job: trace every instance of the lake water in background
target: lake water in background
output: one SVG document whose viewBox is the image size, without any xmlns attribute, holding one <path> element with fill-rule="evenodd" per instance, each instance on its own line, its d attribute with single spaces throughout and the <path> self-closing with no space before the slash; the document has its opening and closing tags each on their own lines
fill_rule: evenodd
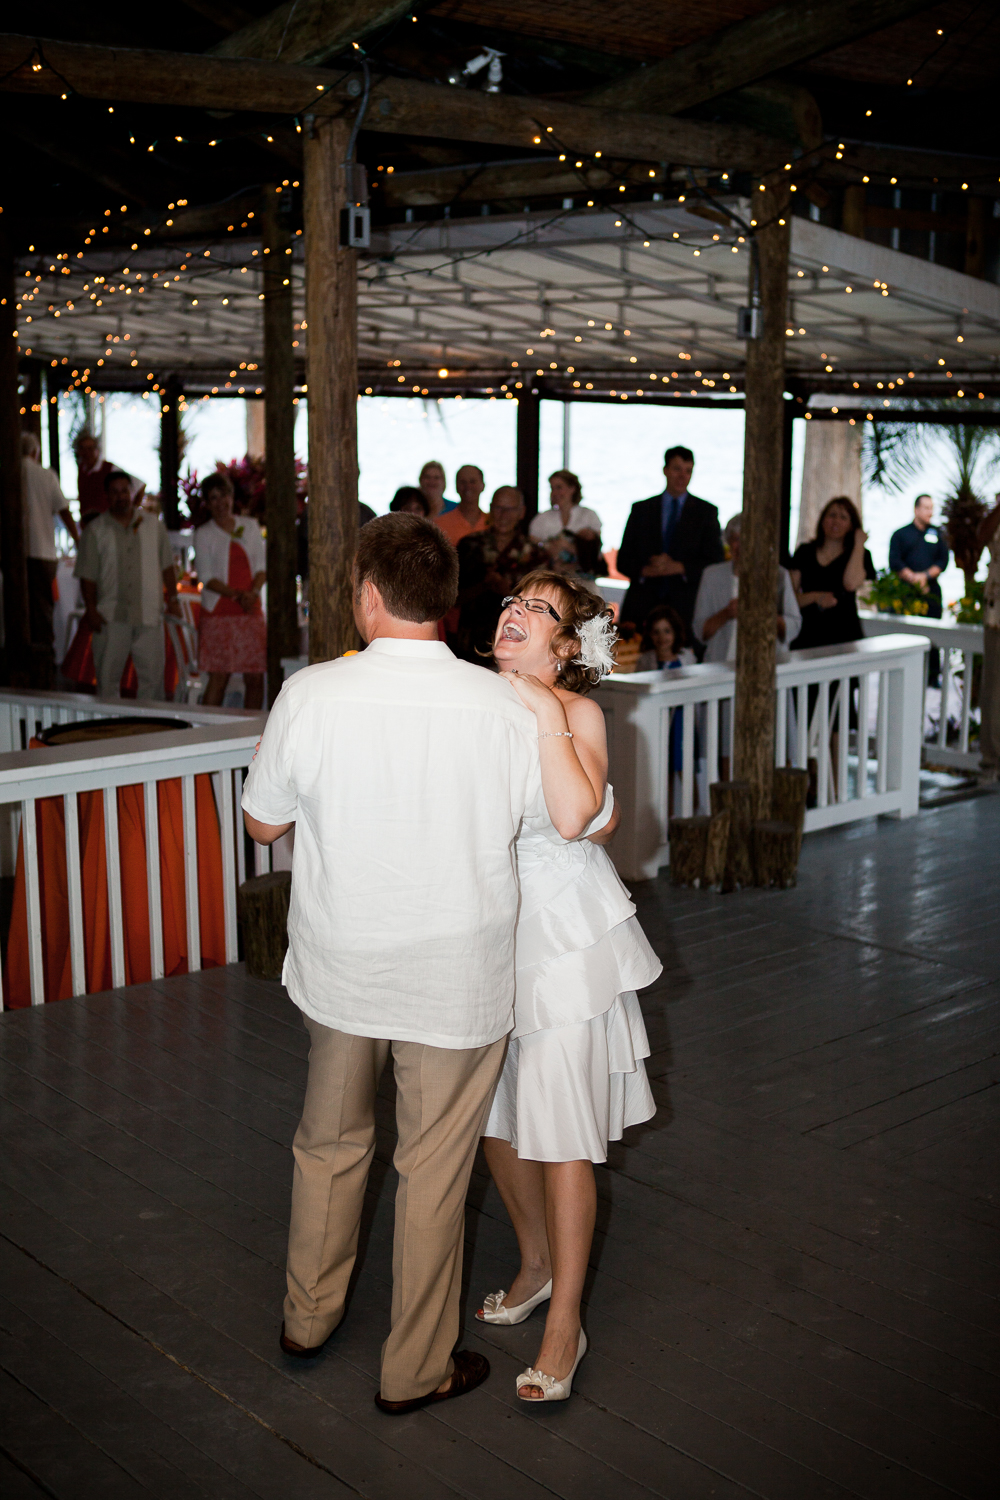
<svg viewBox="0 0 1000 1500">
<path fill-rule="evenodd" d="M 689 446 L 697 457 L 692 490 L 718 506 L 722 523 L 741 508 L 744 416 L 740 410 L 672 409 L 629 402 L 570 407 L 568 465 L 582 480 L 584 501 L 602 516 L 605 546 L 617 547 L 632 503 L 662 490 L 662 454 L 676 442 Z M 487 497 L 498 485 L 515 480 L 515 401 L 361 397 L 358 405 L 361 500 L 383 514 L 398 486 L 415 482 L 423 462 L 434 457 L 445 464 L 449 495 L 455 498 L 454 474 L 463 463 L 476 463 L 485 471 Z M 117 394 L 105 402 L 107 457 L 145 480 L 152 492 L 158 487 L 159 412 L 154 402 Z M 246 449 L 246 403 L 238 398 L 195 403 L 184 417 L 188 439 L 185 463 L 203 477 L 220 460 L 242 455 Z M 948 490 L 948 454 L 944 442 L 935 445 L 919 480 L 900 495 L 869 487 L 862 500 L 870 547 L 877 568 L 886 566 L 891 532 L 911 520 L 914 495 L 926 489 L 939 502 Z M 563 466 L 563 404 L 541 402 L 541 476 Z M 796 536 L 805 422 L 794 423 L 791 535 Z M 75 492 L 75 465 L 68 449 L 69 413 L 61 421 L 62 467 L 69 496 Z M 941 582 L 946 603 L 961 596 L 963 575 L 951 563 Z M 296 427 L 296 450 L 304 459 L 307 445 L 307 410 L 302 406 Z M 977 475 L 980 492 L 992 497 L 988 472 Z M 548 504 L 544 477 L 539 493 L 543 509 Z"/>
</svg>

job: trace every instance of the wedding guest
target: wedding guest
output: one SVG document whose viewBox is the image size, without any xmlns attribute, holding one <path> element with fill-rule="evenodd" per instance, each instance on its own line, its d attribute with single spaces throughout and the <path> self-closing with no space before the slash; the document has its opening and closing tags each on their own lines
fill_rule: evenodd
<svg viewBox="0 0 1000 1500">
<path fill-rule="evenodd" d="M 820 513 L 815 538 L 798 546 L 791 561 L 790 576 L 803 621 L 798 636 L 789 640 L 794 649 L 825 646 L 862 639 L 863 631 L 857 610 L 857 591 L 876 576 L 874 565 L 865 545 L 867 538 L 857 509 L 848 497 L 842 496 L 829 501 Z"/>
<path fill-rule="evenodd" d="M 724 558 L 716 507 L 688 492 L 695 460 L 691 450 L 679 445 L 667 449 L 664 460 L 665 488 L 661 494 L 633 504 L 616 560 L 619 572 L 632 581 L 621 608 L 621 620 L 640 623 L 654 606 L 664 602 L 675 608 L 687 627 L 691 626 L 702 570 Z"/>
<path fill-rule="evenodd" d="M 489 1324 L 519 1324 L 539 1303 L 550 1302 L 541 1346 L 531 1366 L 515 1378 L 520 1400 L 566 1400 L 588 1343 L 581 1325 L 581 1299 L 589 1262 L 597 1206 L 593 1163 L 606 1161 L 608 1142 L 656 1113 L 643 1062 L 650 1052 L 636 991 L 655 980 L 662 968 L 637 922 L 634 905 L 600 844 L 612 833 L 615 819 L 613 790 L 607 785 L 608 759 L 604 715 L 585 695 L 612 668 L 613 623 L 605 602 L 577 581 L 543 568 L 523 577 L 499 620 L 493 650 L 501 671 L 536 717 L 541 773 L 540 794 L 526 811 L 516 848 L 522 900 L 518 917 L 515 1024 L 497 1091 L 484 1131 L 484 1153 L 517 1235 L 521 1266 L 510 1290 L 489 1294 L 476 1316 Z"/>
<path fill-rule="evenodd" d="M 687 632 L 678 613 L 667 604 L 653 609 L 644 622 L 641 651 L 630 671 L 647 671 L 673 668 L 696 664 L 696 655 L 687 645 Z"/>
<path fill-rule="evenodd" d="M 479 501 L 485 487 L 483 472 L 477 465 L 465 464 L 456 472 L 456 487 L 460 496 L 458 506 L 435 517 L 435 522 L 455 547 L 465 536 L 485 530 L 490 519 L 479 507 Z"/>
<path fill-rule="evenodd" d="M 400 486 L 395 493 L 389 507 L 391 513 L 404 513 L 416 515 L 425 518 L 429 518 L 429 504 L 422 490 L 415 486 Z"/>
<path fill-rule="evenodd" d="M 563 530 L 568 530 L 589 540 L 599 540 L 601 532 L 601 521 L 597 512 L 582 505 L 582 487 L 579 477 L 566 468 L 549 475 L 550 497 L 550 509 L 539 513 L 533 518 L 529 530 L 531 538 L 542 545 Z"/>
<path fill-rule="evenodd" d="M 97 515 L 108 509 L 106 482 L 112 473 L 120 474 L 127 472 L 109 461 L 103 456 L 100 443 L 94 434 L 84 429 L 79 433 L 74 442 L 78 471 L 78 503 L 81 529 Z M 128 474 L 132 499 L 136 504 L 140 503 L 145 489 L 145 484 Z"/>
<path fill-rule="evenodd" d="M 165 649 L 162 619 L 165 593 L 167 612 L 180 615 L 173 555 L 165 527 L 157 517 L 133 503 L 130 475 L 114 470 L 106 477 L 108 508 L 82 530 L 75 569 L 85 605 L 84 621 L 90 630 L 100 697 L 118 697 L 121 676 L 130 654 L 138 677 L 138 699 L 163 698 Z"/>
<path fill-rule="evenodd" d="M 202 586 L 199 620 L 199 667 L 210 676 L 202 701 L 209 706 L 221 706 L 231 673 L 243 674 L 245 708 L 260 709 L 263 703 L 263 689 L 267 660 L 267 631 L 260 594 L 266 580 L 264 541 L 259 526 L 252 517 L 234 515 L 232 486 L 227 475 L 217 471 L 202 482 L 200 495 L 212 518 L 195 531 L 195 567 Z"/>
<path fill-rule="evenodd" d="M 489 653 L 504 598 L 513 591 L 518 577 L 545 563 L 545 554 L 528 536 L 525 524 L 525 506 L 522 494 L 516 487 L 507 485 L 495 490 L 491 504 L 489 527 L 462 539 L 458 546 L 459 568 L 459 621 L 455 643 L 456 652 L 468 661 L 481 663 Z"/>
<path fill-rule="evenodd" d="M 705 662 L 735 662 L 739 582 L 741 514 L 736 514 L 727 524 L 724 536 L 730 555 L 727 561 L 707 567 L 703 572 L 694 610 L 693 634 L 706 647 Z M 779 566 L 775 614 L 775 630 L 778 642 L 784 645 L 799 634 L 802 615 L 787 571 Z"/>
<path fill-rule="evenodd" d="M 490 1372 L 481 1353 L 454 1350 L 459 1335 L 465 1200 L 478 1141 L 489 1110 L 513 1021 L 515 925 L 519 900 L 513 846 L 526 806 L 538 800 L 538 725 L 506 681 L 457 661 L 437 636 L 437 622 L 454 602 L 457 585 L 456 551 L 436 527 L 412 515 L 379 517 L 361 531 L 354 570 L 354 615 L 367 650 L 299 671 L 281 688 L 244 786 L 246 828 L 257 842 L 269 844 L 295 825 L 285 985 L 310 1034 L 309 1070 L 302 1119 L 296 1132 L 282 1351 L 301 1360 L 316 1356 L 343 1318 L 375 1143 L 378 1082 L 391 1055 L 396 1082 L 397 1174 L 391 1331 L 382 1348 L 379 1408 L 398 1415 L 474 1390 Z"/>
<path fill-rule="evenodd" d="M 446 478 L 444 467 L 439 461 L 428 461 L 420 471 L 418 486 L 428 502 L 428 515 L 431 520 L 456 508 L 456 502 L 445 498 Z"/>
<path fill-rule="evenodd" d="M 53 686 L 55 664 L 53 619 L 54 609 L 53 587 L 57 569 L 54 517 L 59 516 L 74 542 L 78 542 L 79 533 L 55 471 L 41 467 L 39 440 L 32 431 L 21 434 L 21 477 L 28 592 L 29 627 L 32 650 L 31 673 L 33 686 L 46 691 Z"/>
<path fill-rule="evenodd" d="M 893 533 L 890 540 L 889 567 L 903 580 L 919 588 L 927 597 L 928 609 L 926 617 L 936 619 L 942 618 L 942 598 L 938 578 L 948 565 L 949 551 L 947 543 L 937 527 L 932 525 L 934 505 L 931 495 L 922 494 L 915 500 L 913 521 Z"/>
</svg>

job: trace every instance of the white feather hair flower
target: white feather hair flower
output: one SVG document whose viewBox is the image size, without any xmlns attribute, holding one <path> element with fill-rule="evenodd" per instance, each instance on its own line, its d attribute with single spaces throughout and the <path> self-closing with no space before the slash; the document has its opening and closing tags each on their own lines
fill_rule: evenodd
<svg viewBox="0 0 1000 1500">
<path fill-rule="evenodd" d="M 602 613 L 579 624 L 576 632 L 581 643 L 578 660 L 587 670 L 599 672 L 599 678 L 609 675 L 615 666 L 613 647 L 617 639 L 617 631 L 611 613 Z"/>
</svg>

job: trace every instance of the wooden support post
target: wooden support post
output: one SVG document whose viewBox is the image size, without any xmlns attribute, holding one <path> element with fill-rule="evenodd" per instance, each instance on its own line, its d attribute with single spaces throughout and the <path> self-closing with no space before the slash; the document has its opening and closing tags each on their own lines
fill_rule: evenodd
<svg viewBox="0 0 1000 1500">
<path fill-rule="evenodd" d="M 3 577 L 3 607 L 5 634 L 5 677 L 12 686 L 28 686 L 30 648 L 27 581 L 21 471 L 17 322 L 15 308 L 15 263 L 12 249 L 4 236 L 0 241 L 0 565 Z"/>
<path fill-rule="evenodd" d="M 21 420 L 22 430 L 33 432 L 38 439 L 41 447 L 42 415 L 42 366 L 39 360 L 30 360 L 22 370 L 22 380 L 27 377 L 26 388 L 21 403 L 25 408 L 25 413 Z"/>
<path fill-rule="evenodd" d="M 740 578 L 734 718 L 734 776 L 752 784 L 754 818 L 765 818 L 770 814 L 774 756 L 775 632 L 784 419 L 784 375 L 790 214 L 787 210 L 787 189 L 783 183 L 753 194 L 753 216 L 757 221 L 760 291 L 763 326 L 760 336 L 747 344 L 743 513 L 740 546 Z"/>
<path fill-rule="evenodd" d="M 160 499 L 162 519 L 169 530 L 178 530 L 180 526 L 178 482 L 180 457 L 179 405 L 182 389 L 180 379 L 174 374 L 167 378 L 161 403 L 160 468 Z"/>
<path fill-rule="evenodd" d="M 863 185 L 855 183 L 844 187 L 843 195 L 841 228 L 843 232 L 862 239 L 866 238 L 865 201 L 865 189 Z"/>
<path fill-rule="evenodd" d="M 524 497 L 528 520 L 538 514 L 538 474 L 540 458 L 540 400 L 536 392 L 530 389 L 526 379 L 524 392 L 517 402 L 516 453 L 516 482 Z"/>
<path fill-rule="evenodd" d="M 966 274 L 981 279 L 985 273 L 986 203 L 984 198 L 970 195 L 967 204 L 967 217 L 965 259 L 964 269 Z"/>
<path fill-rule="evenodd" d="M 304 148 L 304 223 L 305 227 L 309 449 L 309 662 L 329 660 L 356 645 L 351 577 L 358 530 L 357 457 L 357 253 L 340 245 L 340 214 L 346 202 L 344 165 L 350 133 L 348 119 L 314 119 L 307 124 Z"/>
<path fill-rule="evenodd" d="M 779 533 L 779 560 L 783 566 L 787 567 L 793 550 L 790 537 L 791 518 L 792 466 L 794 425 L 797 403 L 793 401 L 785 401 L 783 411 L 782 457 L 781 464 L 781 513 Z"/>
<path fill-rule="evenodd" d="M 49 467 L 60 477 L 61 465 L 58 398 L 60 387 L 51 370 L 46 372 L 44 389 L 49 453 Z"/>
<path fill-rule="evenodd" d="M 266 470 L 267 584 L 267 649 L 268 703 L 272 706 L 282 684 L 281 658 L 298 655 L 298 634 L 296 588 L 296 494 L 294 452 L 294 392 L 292 272 L 291 237 L 285 205 L 288 198 L 276 184 L 268 184 L 263 191 L 265 444 Z"/>
</svg>

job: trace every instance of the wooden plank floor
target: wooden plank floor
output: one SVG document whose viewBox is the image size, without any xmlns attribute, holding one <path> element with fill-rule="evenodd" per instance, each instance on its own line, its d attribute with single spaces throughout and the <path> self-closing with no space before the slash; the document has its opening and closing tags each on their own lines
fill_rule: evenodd
<svg viewBox="0 0 1000 1500">
<path fill-rule="evenodd" d="M 335 1497 L 620 1500 L 636 1497 L 917 1500 L 995 1495 L 1000 1354 L 997 1308 L 1000 980 L 1000 797 L 986 797 L 898 823 L 885 821 L 807 838 L 796 891 L 723 896 L 673 891 L 663 879 L 636 889 L 642 918 L 666 965 L 662 980 L 645 996 L 659 1115 L 617 1147 L 599 1177 L 600 1210 L 585 1315 L 592 1346 L 569 1404 L 526 1410 L 515 1402 L 513 1376 L 535 1355 L 542 1322 L 489 1331 L 470 1319 L 481 1293 L 511 1283 L 515 1240 L 491 1183 L 477 1170 L 467 1218 L 466 1344 L 489 1353 L 494 1374 L 474 1396 L 404 1419 L 386 1419 L 371 1403 L 390 1297 L 392 1091 L 386 1082 L 361 1265 L 348 1317 L 320 1361 L 301 1369 L 277 1351 L 292 1140 L 304 1081 L 305 1033 L 279 986 L 251 980 L 236 966 L 0 1018 L 0 1226 L 0 1481 L 5 1497 L 321 1500 Z"/>
</svg>

